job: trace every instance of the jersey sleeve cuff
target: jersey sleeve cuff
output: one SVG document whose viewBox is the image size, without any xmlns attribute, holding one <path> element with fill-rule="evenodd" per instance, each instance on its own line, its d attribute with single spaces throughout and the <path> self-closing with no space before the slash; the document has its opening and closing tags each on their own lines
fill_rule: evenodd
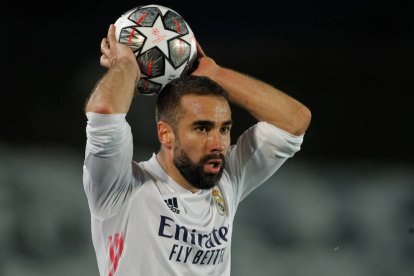
<svg viewBox="0 0 414 276">
<path fill-rule="evenodd" d="M 259 122 L 257 125 L 259 130 L 257 134 L 257 139 L 265 139 L 261 142 L 265 142 L 265 144 L 273 145 L 274 148 L 277 149 L 278 154 L 281 157 L 291 157 L 295 153 L 300 150 L 304 138 L 304 134 L 298 136 L 290 133 L 276 126 L 266 122 Z M 273 133 L 273 136 L 268 134 Z"/>
<path fill-rule="evenodd" d="M 303 142 L 304 134 L 298 136 L 290 133 L 276 126 L 266 122 L 262 121 L 263 122 L 259 122 L 258 125 L 263 128 L 267 129 L 270 131 L 276 132 L 280 135 L 286 138 L 286 140 L 289 140 L 293 142 L 294 143 L 300 144 Z"/>
<path fill-rule="evenodd" d="M 115 114 L 102 114 L 91 112 L 87 112 L 86 115 L 88 120 L 88 124 L 92 127 L 98 127 L 110 125 L 118 124 L 124 121 L 126 116 L 126 114 L 125 113 Z"/>
</svg>

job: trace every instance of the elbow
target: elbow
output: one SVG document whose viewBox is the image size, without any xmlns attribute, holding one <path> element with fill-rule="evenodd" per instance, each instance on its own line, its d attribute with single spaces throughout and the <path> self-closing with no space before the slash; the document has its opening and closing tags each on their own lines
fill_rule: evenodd
<svg viewBox="0 0 414 276">
<path fill-rule="evenodd" d="M 304 134 L 308 128 L 310 124 L 312 115 L 310 109 L 305 106 L 302 106 L 298 111 L 296 118 L 296 125 L 295 129 L 292 134 L 299 136 Z"/>
<path fill-rule="evenodd" d="M 292 113 L 291 113 L 289 118 L 284 124 L 285 127 L 279 126 L 280 127 L 291 134 L 297 136 L 303 135 L 309 127 L 311 119 L 311 113 L 309 109 L 305 106 L 301 105 Z"/>
<path fill-rule="evenodd" d="M 276 119 L 267 121 L 267 122 L 276 126 L 284 130 L 293 135 L 298 136 L 303 135 L 309 127 L 311 119 L 311 112 L 305 105 L 301 105 L 294 109 L 289 115 L 277 120 Z"/>
<path fill-rule="evenodd" d="M 101 114 L 113 114 L 115 113 L 112 105 L 107 103 L 102 103 L 102 102 L 100 103 L 88 103 L 85 108 L 85 113 L 90 112 Z"/>
</svg>

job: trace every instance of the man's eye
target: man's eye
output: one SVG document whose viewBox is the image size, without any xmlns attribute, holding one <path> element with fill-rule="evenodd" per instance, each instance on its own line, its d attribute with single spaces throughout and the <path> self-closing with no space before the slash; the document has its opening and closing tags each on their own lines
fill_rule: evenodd
<svg viewBox="0 0 414 276">
<path fill-rule="evenodd" d="M 230 127 L 222 127 L 220 130 L 220 131 L 222 134 L 226 134 L 230 131 Z"/>
<path fill-rule="evenodd" d="M 207 132 L 208 131 L 207 127 L 197 127 L 197 131 L 202 132 Z"/>
</svg>

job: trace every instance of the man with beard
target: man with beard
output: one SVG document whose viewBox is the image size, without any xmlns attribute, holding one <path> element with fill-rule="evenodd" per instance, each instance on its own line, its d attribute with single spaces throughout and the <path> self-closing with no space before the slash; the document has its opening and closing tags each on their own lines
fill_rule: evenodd
<svg viewBox="0 0 414 276">
<path fill-rule="evenodd" d="M 126 46 L 115 41 L 114 25 L 110 25 L 107 38 L 102 39 L 100 64 L 109 70 L 97 85 L 87 102 L 85 110 L 88 119 L 83 181 L 91 213 L 92 234 L 100 275 L 230 275 L 230 253 L 233 222 L 238 204 L 252 191 L 264 182 L 290 157 L 300 149 L 304 134 L 310 122 L 310 112 L 306 107 L 286 94 L 263 82 L 218 65 L 198 47 L 199 60 L 197 68 L 191 75 L 171 81 L 159 94 L 156 105 L 156 119 L 160 150 L 147 161 L 133 162 L 133 143 L 130 127 L 125 118 L 131 104 L 140 72 L 133 52 Z M 231 112 L 228 100 L 249 111 L 259 121 L 239 137 L 235 145 L 230 146 Z"/>
</svg>

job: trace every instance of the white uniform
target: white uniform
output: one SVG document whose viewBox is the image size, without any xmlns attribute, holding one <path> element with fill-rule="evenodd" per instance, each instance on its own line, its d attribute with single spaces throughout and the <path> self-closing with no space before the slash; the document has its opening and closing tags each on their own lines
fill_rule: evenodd
<svg viewBox="0 0 414 276">
<path fill-rule="evenodd" d="M 230 252 L 233 222 L 237 207 L 241 200 L 271 176 L 286 160 L 299 150 L 304 136 L 294 136 L 268 123 L 260 122 L 248 129 L 226 155 L 226 165 L 221 179 L 214 189 L 193 193 L 183 188 L 167 175 L 158 162 L 154 154 L 150 160 L 138 163 L 132 161 L 133 153 L 133 141 L 130 127 L 125 118 L 125 114 L 107 115 L 87 113 L 88 121 L 83 181 L 91 213 L 92 237 L 101 276 L 121 276 L 212 275 L 230 275 Z"/>
</svg>

